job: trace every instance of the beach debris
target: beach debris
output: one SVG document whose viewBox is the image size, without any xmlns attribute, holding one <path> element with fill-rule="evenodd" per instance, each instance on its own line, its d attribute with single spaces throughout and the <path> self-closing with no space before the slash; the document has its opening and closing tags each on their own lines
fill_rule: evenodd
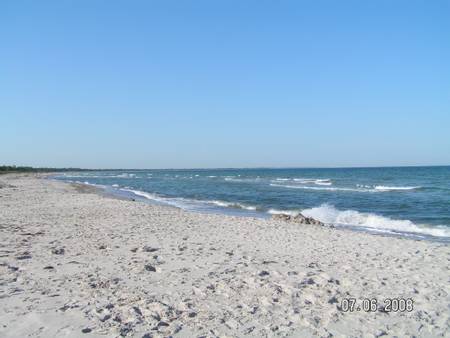
<svg viewBox="0 0 450 338">
<path fill-rule="evenodd" d="M 143 247 L 143 251 L 146 252 L 154 252 L 159 250 L 159 248 L 155 248 L 150 246 L 148 246 L 147 245 Z"/>
<path fill-rule="evenodd" d="M 32 257 L 29 252 L 25 252 L 21 254 L 22 255 L 16 256 L 17 261 L 18 260 L 20 260 L 31 259 Z"/>
<path fill-rule="evenodd" d="M 311 285 L 315 284 L 315 282 L 313 278 L 307 278 L 303 280 L 300 284 L 301 285 Z"/>
<path fill-rule="evenodd" d="M 54 254 L 59 255 L 64 255 L 65 251 L 65 249 L 63 248 L 53 248 L 51 252 Z"/>
<path fill-rule="evenodd" d="M 263 259 L 262 264 L 268 264 L 277 263 L 277 261 L 271 260 L 264 260 Z"/>
<path fill-rule="evenodd" d="M 157 326 L 159 327 L 157 328 L 162 327 L 166 327 L 170 325 L 168 323 L 164 321 L 160 321 Z"/>
<path fill-rule="evenodd" d="M 261 278 L 262 277 L 266 276 L 270 274 L 268 271 L 262 270 L 264 271 L 262 271 L 258 274 Z"/>
<path fill-rule="evenodd" d="M 45 233 L 42 231 L 38 231 L 34 233 L 30 232 L 21 233 L 18 235 L 27 236 L 35 236 L 42 235 Z"/>
<path fill-rule="evenodd" d="M 121 327 L 120 330 L 120 336 L 125 336 L 132 331 L 131 324 L 132 323 L 127 323 L 127 324 Z"/>
<path fill-rule="evenodd" d="M 6 264 L 2 264 L 0 265 L 7 266 L 8 269 L 14 272 L 19 270 L 19 268 L 17 267 Z"/>
<path fill-rule="evenodd" d="M 92 329 L 88 327 L 83 329 L 80 331 L 83 333 L 89 333 L 93 330 Z"/>
<path fill-rule="evenodd" d="M 156 272 L 156 268 L 150 264 L 147 264 L 144 266 L 145 270 L 152 272 Z"/>
<path fill-rule="evenodd" d="M 132 307 L 132 308 L 137 315 L 142 316 L 143 316 L 142 312 L 139 307 L 135 306 Z"/>
<path fill-rule="evenodd" d="M 319 225 L 323 226 L 326 225 L 322 222 L 311 217 L 306 217 L 300 213 L 296 215 L 295 216 L 286 214 L 276 214 L 272 215 L 272 219 L 276 220 L 280 220 L 288 222 L 293 222 L 301 224 L 315 225 Z"/>
</svg>

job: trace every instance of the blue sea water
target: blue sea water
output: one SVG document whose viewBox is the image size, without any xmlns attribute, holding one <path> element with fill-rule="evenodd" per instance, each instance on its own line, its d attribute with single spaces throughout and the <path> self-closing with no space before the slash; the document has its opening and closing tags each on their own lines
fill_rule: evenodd
<svg viewBox="0 0 450 338">
<path fill-rule="evenodd" d="M 56 179 L 97 185 L 112 193 L 154 203 L 170 205 L 193 211 L 223 213 L 247 216 L 267 217 L 275 213 L 300 213 L 337 226 L 379 233 L 450 241 L 450 166 L 435 167 L 350 168 L 316 169 L 257 169 L 165 170 L 126 170 L 75 172 L 57 175 Z"/>
</svg>

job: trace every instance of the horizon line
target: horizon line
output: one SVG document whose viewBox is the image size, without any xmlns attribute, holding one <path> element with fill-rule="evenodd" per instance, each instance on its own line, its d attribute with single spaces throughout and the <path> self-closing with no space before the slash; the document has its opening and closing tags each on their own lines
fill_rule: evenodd
<svg viewBox="0 0 450 338">
<path fill-rule="evenodd" d="M 25 167 L 36 169 L 53 169 L 57 170 L 64 169 L 68 170 L 73 169 L 73 171 L 82 170 L 100 171 L 104 171 L 135 170 L 133 171 L 142 170 L 211 170 L 247 170 L 270 169 L 359 169 L 382 168 L 397 168 L 432 167 L 446 167 L 450 166 L 450 164 L 437 164 L 435 165 L 397 165 L 375 166 L 332 166 L 328 167 L 312 166 L 306 166 L 302 167 L 298 166 L 284 166 L 280 167 L 272 166 L 243 167 L 205 167 L 201 168 L 199 167 L 167 168 L 93 168 L 71 167 L 53 167 L 20 165 L 0 165 L 0 167 L 4 166 L 8 166 Z"/>
</svg>

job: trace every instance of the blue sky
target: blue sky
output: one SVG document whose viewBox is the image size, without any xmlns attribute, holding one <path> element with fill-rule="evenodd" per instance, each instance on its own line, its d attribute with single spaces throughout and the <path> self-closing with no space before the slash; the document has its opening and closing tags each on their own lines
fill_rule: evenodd
<svg viewBox="0 0 450 338">
<path fill-rule="evenodd" d="M 450 1 L 95 1 L 11 1 L 0 1 L 0 163 L 40 166 L 69 166 L 99 168 L 144 168 L 292 166 L 307 167 L 410 165 L 450 164 Z"/>
</svg>

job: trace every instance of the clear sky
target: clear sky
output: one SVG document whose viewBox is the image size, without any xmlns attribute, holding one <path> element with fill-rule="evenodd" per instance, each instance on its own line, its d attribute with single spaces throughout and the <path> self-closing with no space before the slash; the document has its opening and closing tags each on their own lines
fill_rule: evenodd
<svg viewBox="0 0 450 338">
<path fill-rule="evenodd" d="M 0 0 L 0 164 L 105 168 L 143 168 L 293 166 L 362 166 L 450 164 L 450 1 L 344 1 L 230 1 L 112 1 L 108 0 L 40 1 Z"/>
</svg>

